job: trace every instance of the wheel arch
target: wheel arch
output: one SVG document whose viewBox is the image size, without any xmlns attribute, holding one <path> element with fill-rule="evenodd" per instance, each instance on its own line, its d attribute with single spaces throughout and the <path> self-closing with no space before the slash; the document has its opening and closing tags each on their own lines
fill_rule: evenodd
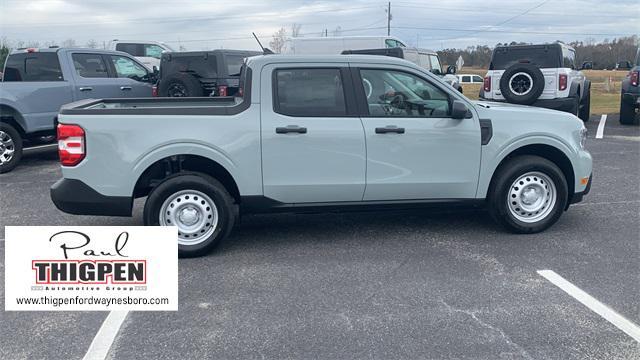
<svg viewBox="0 0 640 360">
<path fill-rule="evenodd" d="M 210 158 L 204 156 L 191 154 L 180 154 L 163 157 L 159 159 L 147 166 L 137 179 L 133 191 L 133 197 L 136 198 L 145 196 L 149 194 L 151 190 L 161 182 L 169 178 L 184 174 L 203 173 L 212 177 L 221 182 L 238 204 L 240 201 L 240 192 L 237 184 L 231 173 L 222 165 L 218 162 Z"/>
<path fill-rule="evenodd" d="M 554 163 L 563 173 L 567 182 L 568 196 L 567 207 L 569 206 L 575 191 L 575 175 L 573 165 L 569 157 L 565 152 L 558 147 L 549 144 L 541 143 L 534 143 L 521 146 L 514 149 L 504 156 L 493 170 L 491 174 L 491 179 L 486 189 L 485 196 L 489 194 L 496 181 L 495 176 L 505 163 L 515 157 L 523 155 L 530 155 L 542 157 Z"/>
<path fill-rule="evenodd" d="M 20 135 L 24 137 L 26 133 L 25 126 L 25 122 L 24 118 L 20 112 L 14 107 L 3 103 L 4 104 L 0 104 L 0 119 L 1 121 L 11 125 L 20 133 Z"/>
</svg>

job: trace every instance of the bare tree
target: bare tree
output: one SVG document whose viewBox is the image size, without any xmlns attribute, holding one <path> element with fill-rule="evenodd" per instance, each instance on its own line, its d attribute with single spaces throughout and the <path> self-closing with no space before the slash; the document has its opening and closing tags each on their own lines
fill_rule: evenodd
<svg viewBox="0 0 640 360">
<path fill-rule="evenodd" d="M 300 32 L 302 25 L 302 24 L 293 23 L 291 26 L 291 37 L 298 37 L 300 36 Z"/>
<path fill-rule="evenodd" d="M 75 47 L 76 45 L 76 43 L 74 39 L 73 39 L 70 38 L 65 40 L 61 43 L 62 47 Z"/>
<path fill-rule="evenodd" d="M 98 47 L 98 43 L 93 39 L 91 39 L 87 41 L 86 46 L 87 48 L 91 48 L 94 49 Z"/>
<path fill-rule="evenodd" d="M 269 42 L 270 49 L 276 53 L 281 53 L 285 48 L 285 44 L 287 36 L 286 28 L 282 27 L 272 35 L 273 39 Z"/>
</svg>

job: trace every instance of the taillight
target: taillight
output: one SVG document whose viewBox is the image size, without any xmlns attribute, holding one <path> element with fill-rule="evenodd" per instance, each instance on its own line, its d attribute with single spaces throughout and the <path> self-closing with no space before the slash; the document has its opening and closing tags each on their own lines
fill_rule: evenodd
<svg viewBox="0 0 640 360">
<path fill-rule="evenodd" d="M 485 76 L 484 79 L 483 83 L 484 91 L 486 92 L 490 92 L 491 90 L 491 76 Z"/>
<path fill-rule="evenodd" d="M 225 85 L 222 85 L 218 86 L 218 96 L 227 96 L 227 86 Z"/>
<path fill-rule="evenodd" d="M 157 85 L 153 85 L 152 88 L 152 95 L 153 97 L 157 97 L 159 96 L 158 91 L 158 87 Z"/>
<path fill-rule="evenodd" d="M 631 85 L 634 86 L 638 86 L 639 84 L 640 71 L 631 71 L 630 74 Z"/>
<path fill-rule="evenodd" d="M 560 74 L 559 77 L 559 85 L 558 89 L 561 91 L 566 90 L 567 86 L 567 75 L 565 74 Z"/>
<path fill-rule="evenodd" d="M 59 124 L 57 128 L 58 148 L 60 161 L 63 166 L 74 166 L 81 162 L 85 157 L 85 132 L 80 126 L 76 125 Z"/>
</svg>

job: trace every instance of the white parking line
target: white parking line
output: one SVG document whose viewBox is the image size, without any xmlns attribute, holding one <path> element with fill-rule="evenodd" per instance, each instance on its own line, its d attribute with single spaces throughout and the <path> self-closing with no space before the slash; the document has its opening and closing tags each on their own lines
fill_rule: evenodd
<svg viewBox="0 0 640 360">
<path fill-rule="evenodd" d="M 88 350 L 83 359 L 84 360 L 104 360 L 107 356 L 110 348 L 114 341 L 117 334 L 129 311 L 111 311 L 102 324 L 99 330 L 95 336 Z"/>
<path fill-rule="evenodd" d="M 640 343 L 640 328 L 635 324 L 597 300 L 556 273 L 551 270 L 540 270 L 536 272 L 590 309 Z"/>
<path fill-rule="evenodd" d="M 601 117 L 597 130 L 595 138 L 598 139 L 602 139 L 604 134 L 604 130 L 606 122 L 607 116 L 606 114 L 603 114 Z"/>
</svg>

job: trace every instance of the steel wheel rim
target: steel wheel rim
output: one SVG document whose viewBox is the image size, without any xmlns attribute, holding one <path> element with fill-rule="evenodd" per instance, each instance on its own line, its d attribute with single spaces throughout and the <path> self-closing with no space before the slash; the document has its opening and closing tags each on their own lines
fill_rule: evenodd
<svg viewBox="0 0 640 360">
<path fill-rule="evenodd" d="M 3 131 L 0 131 L 0 165 L 3 165 L 11 161 L 14 155 L 15 149 L 15 145 L 13 140 L 9 134 Z"/>
<path fill-rule="evenodd" d="M 507 203 L 511 214 L 518 220 L 525 223 L 534 223 L 544 219 L 551 213 L 557 200 L 557 192 L 555 184 L 548 175 L 538 172 L 529 172 L 519 177 L 512 183 L 507 196 Z"/>
<path fill-rule="evenodd" d="M 169 86 L 168 93 L 169 97 L 185 97 L 186 95 L 186 89 L 182 84 L 174 83 Z"/>
<path fill-rule="evenodd" d="M 160 208 L 159 219 L 160 226 L 178 226 L 178 243 L 181 245 L 195 245 L 200 243 L 207 239 L 216 230 L 219 218 L 217 208 L 213 200 L 205 194 L 196 190 L 183 190 L 173 194 L 166 199 Z"/>
<path fill-rule="evenodd" d="M 527 94 L 532 91 L 533 85 L 533 80 L 531 76 L 525 72 L 518 72 L 512 76 L 509 80 L 509 87 L 512 92 L 517 95 L 522 96 Z"/>
</svg>

